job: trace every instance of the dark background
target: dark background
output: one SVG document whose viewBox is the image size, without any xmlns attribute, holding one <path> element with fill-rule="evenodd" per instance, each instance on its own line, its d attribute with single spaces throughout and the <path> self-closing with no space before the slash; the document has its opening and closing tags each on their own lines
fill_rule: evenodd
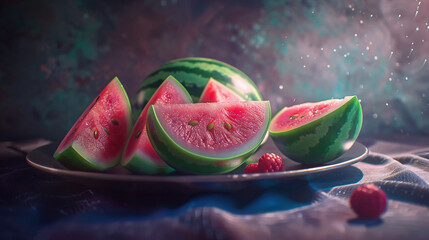
<svg viewBox="0 0 429 240">
<path fill-rule="evenodd" d="M 282 0 L 248 1 L 172 0 L 150 1 L 79 1 L 75 0 L 59 1 L 24 1 L 2 1 L 0 9 L 0 140 L 6 140 L 42 137 L 53 140 L 60 140 L 87 106 L 113 77 L 119 76 L 132 102 L 138 87 L 145 77 L 163 63 L 177 58 L 194 56 L 214 58 L 229 63 L 242 70 L 253 79 L 265 98 L 271 101 L 273 114 L 284 106 L 310 101 L 316 101 L 356 94 L 361 100 L 364 112 L 364 125 L 361 135 L 369 137 L 391 134 L 416 135 L 429 135 L 429 25 L 429 1 L 315 1 L 288 1 Z"/>
</svg>

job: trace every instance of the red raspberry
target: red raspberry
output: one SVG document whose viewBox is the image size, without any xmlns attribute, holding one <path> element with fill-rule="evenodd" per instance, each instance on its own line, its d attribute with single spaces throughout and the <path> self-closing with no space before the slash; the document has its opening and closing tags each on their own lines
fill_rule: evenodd
<svg viewBox="0 0 429 240">
<path fill-rule="evenodd" d="M 282 161 L 281 157 L 273 153 L 267 153 L 263 155 L 262 155 L 260 159 L 259 160 L 259 172 L 275 172 L 284 170 L 284 165 Z"/>
<path fill-rule="evenodd" d="M 256 173 L 258 173 L 259 172 L 258 163 L 250 163 L 245 167 L 244 172 L 245 174 Z"/>
<path fill-rule="evenodd" d="M 357 188 L 353 191 L 350 197 L 350 206 L 359 217 L 365 219 L 375 219 L 379 217 L 386 209 L 387 200 L 386 199 L 386 195 L 383 190 L 379 189 L 378 187 L 373 184 L 367 184 L 369 185 L 364 185 Z"/>
</svg>

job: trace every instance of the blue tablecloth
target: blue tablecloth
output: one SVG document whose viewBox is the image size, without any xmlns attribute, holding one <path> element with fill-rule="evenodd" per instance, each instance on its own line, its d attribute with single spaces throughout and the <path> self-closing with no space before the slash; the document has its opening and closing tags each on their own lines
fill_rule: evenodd
<svg viewBox="0 0 429 240">
<path fill-rule="evenodd" d="M 34 169 L 25 162 L 25 153 L 47 141 L 41 140 L 22 142 L 1 142 L 0 179 L 0 239 L 199 239 L 381 239 L 429 239 L 429 147 L 429 139 L 425 138 L 414 139 L 360 140 L 370 148 L 370 156 L 363 161 L 348 167 L 324 173 L 313 174 L 300 181 L 288 184 L 268 186 L 262 189 L 219 193 L 190 194 L 183 195 L 139 193 L 135 195 L 120 195 L 81 185 Z M 359 220 L 348 205 L 348 198 L 354 189 L 363 183 L 374 183 L 385 191 L 388 197 L 388 209 L 379 220 Z"/>
</svg>

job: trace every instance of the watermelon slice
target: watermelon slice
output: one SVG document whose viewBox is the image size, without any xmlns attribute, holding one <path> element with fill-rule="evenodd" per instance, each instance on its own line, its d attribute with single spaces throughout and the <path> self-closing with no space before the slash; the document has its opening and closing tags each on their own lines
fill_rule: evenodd
<svg viewBox="0 0 429 240">
<path fill-rule="evenodd" d="M 330 161 L 338 157 L 351 148 L 359 134 L 362 124 L 362 111 L 360 103 L 356 96 L 350 96 L 343 99 L 333 99 L 315 103 L 306 103 L 282 109 L 272 120 L 269 129 L 270 135 L 279 149 L 288 157 L 297 162 L 305 164 L 318 164 Z"/>
<path fill-rule="evenodd" d="M 131 128 L 131 106 L 127 95 L 123 87 L 118 78 L 114 78 L 104 89 L 97 98 L 93 101 L 76 122 L 62 141 L 54 154 L 54 158 L 60 162 L 65 166 L 72 169 L 81 170 L 99 171 L 107 169 L 115 165 L 119 162 L 124 146 Z"/>
<path fill-rule="evenodd" d="M 174 170 L 165 163 L 158 155 L 153 148 L 149 140 L 146 129 L 146 116 L 150 105 L 157 104 L 185 103 L 189 103 L 192 101 L 190 96 L 184 87 L 175 79 L 170 75 L 161 85 L 151 98 L 146 106 L 141 113 L 139 118 L 136 123 L 130 136 L 122 159 L 122 165 L 133 172 L 140 173 L 154 174 L 163 173 L 168 173 Z"/>
<path fill-rule="evenodd" d="M 226 86 L 216 80 L 212 78 L 211 77 L 205 88 L 200 98 L 200 102 L 202 103 L 207 102 L 226 102 L 241 101 L 245 101 L 245 99 Z M 261 146 L 265 144 L 267 141 L 269 137 L 269 133 L 268 130 L 261 144 Z"/>
<path fill-rule="evenodd" d="M 149 108 L 147 120 L 148 134 L 153 146 L 162 159 L 177 170 L 197 174 L 212 174 L 229 172 L 241 165 L 245 159 L 255 152 L 265 136 L 270 119 L 270 105 L 268 101 L 250 101 L 246 102 L 230 102 L 185 104 L 153 105 Z"/>
<path fill-rule="evenodd" d="M 217 81 L 212 78 L 211 77 L 205 88 L 200 98 L 200 102 L 202 103 L 211 102 L 222 102 L 241 101 L 245 101 L 244 98 L 239 95 L 232 90 L 225 86 L 221 83 Z"/>
</svg>

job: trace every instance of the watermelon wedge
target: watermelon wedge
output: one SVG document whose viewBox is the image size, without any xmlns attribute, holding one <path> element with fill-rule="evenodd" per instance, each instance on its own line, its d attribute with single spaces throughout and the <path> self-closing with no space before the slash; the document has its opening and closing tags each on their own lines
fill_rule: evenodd
<svg viewBox="0 0 429 240">
<path fill-rule="evenodd" d="M 342 99 L 333 99 L 315 103 L 306 103 L 284 108 L 277 113 L 271 122 L 269 129 L 270 135 L 279 149 L 290 159 L 303 164 L 318 164 L 330 161 L 340 156 L 353 145 L 360 132 L 362 124 L 362 109 L 359 101 L 356 96 L 349 96 Z"/>
<path fill-rule="evenodd" d="M 236 93 L 235 92 L 218 81 L 212 78 L 211 77 L 205 88 L 200 98 L 200 102 L 202 103 L 209 102 L 226 102 L 241 101 L 245 101 L 245 99 L 241 96 Z M 261 146 L 265 144 L 267 141 L 269 137 L 269 133 L 268 130 L 261 144 Z"/>
<path fill-rule="evenodd" d="M 270 119 L 270 105 L 268 101 L 250 101 L 246 102 L 231 102 L 184 104 L 152 105 L 149 109 L 147 119 L 147 125 L 149 138 L 160 157 L 175 169 L 194 174 L 212 174 L 229 172 L 241 165 L 245 159 L 255 152 L 265 137 Z"/>
<path fill-rule="evenodd" d="M 241 101 L 245 101 L 244 98 L 239 95 L 232 90 L 225 86 L 221 83 L 217 81 L 212 78 L 211 77 L 205 88 L 200 98 L 200 102 L 202 103 L 211 102 L 224 102 Z"/>
<path fill-rule="evenodd" d="M 119 79 L 115 77 L 104 89 L 100 94 L 87 108 L 75 123 L 62 141 L 54 154 L 54 158 L 68 168 L 79 170 L 100 171 L 105 170 L 115 165 L 119 162 L 124 146 L 131 128 L 131 106 L 127 95 Z"/>
<path fill-rule="evenodd" d="M 146 129 L 146 119 L 148 110 L 150 105 L 157 104 L 188 103 L 192 101 L 190 96 L 186 90 L 176 79 L 171 76 L 169 76 L 161 85 L 151 98 L 146 106 L 141 113 L 139 118 L 136 123 L 128 140 L 124 153 L 121 164 L 128 169 L 137 173 L 155 174 L 164 173 L 168 173 L 174 170 L 165 163 L 158 155 L 153 148 L 149 140 Z"/>
</svg>

